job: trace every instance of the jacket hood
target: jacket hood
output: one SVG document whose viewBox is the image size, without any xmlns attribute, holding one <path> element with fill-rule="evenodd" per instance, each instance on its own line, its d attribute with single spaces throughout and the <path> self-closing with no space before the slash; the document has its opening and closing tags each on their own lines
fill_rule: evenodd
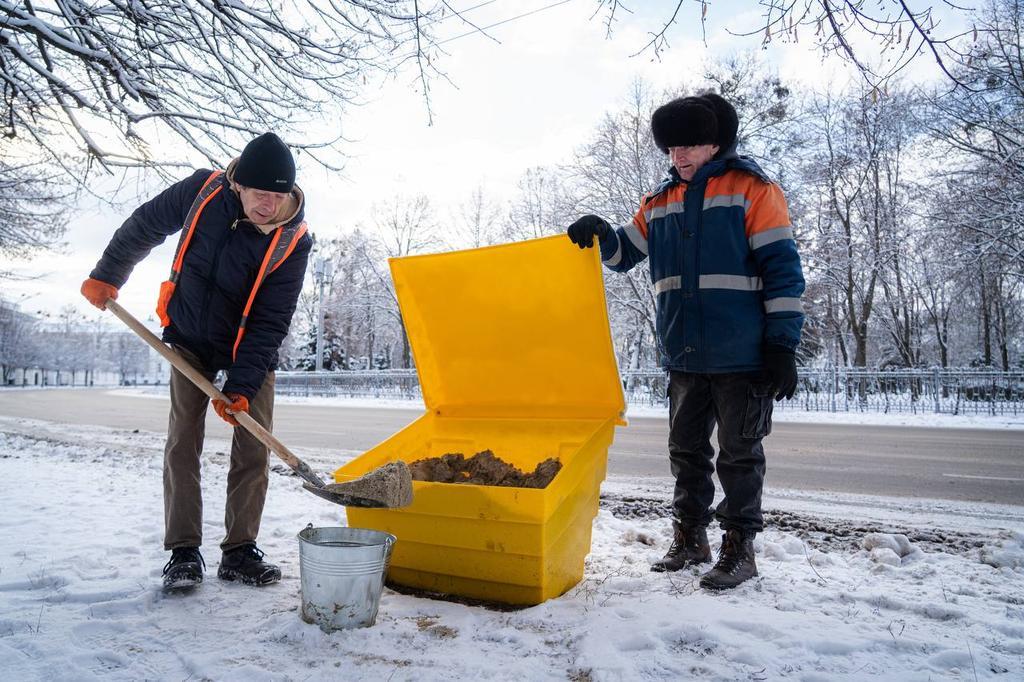
<svg viewBox="0 0 1024 682">
<path fill-rule="evenodd" d="M 269 223 L 263 225 L 252 223 L 257 229 L 265 234 L 269 234 L 279 227 L 295 220 L 304 209 L 304 193 L 296 183 L 289 195 L 288 200 L 283 203 L 278 212 Z M 225 173 L 226 177 L 233 192 L 237 193 L 234 175 L 239 159 L 235 158 L 229 164 Z"/>
</svg>

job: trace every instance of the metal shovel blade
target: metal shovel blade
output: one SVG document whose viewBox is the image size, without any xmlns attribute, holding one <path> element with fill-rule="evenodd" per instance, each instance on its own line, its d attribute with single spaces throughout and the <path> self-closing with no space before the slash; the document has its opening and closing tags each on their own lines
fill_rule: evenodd
<svg viewBox="0 0 1024 682">
<path fill-rule="evenodd" d="M 331 492 L 325 489 L 314 486 L 307 482 L 303 482 L 303 488 L 309 492 L 315 495 L 333 503 L 344 506 L 371 508 L 382 508 L 390 506 L 385 501 Z"/>
</svg>

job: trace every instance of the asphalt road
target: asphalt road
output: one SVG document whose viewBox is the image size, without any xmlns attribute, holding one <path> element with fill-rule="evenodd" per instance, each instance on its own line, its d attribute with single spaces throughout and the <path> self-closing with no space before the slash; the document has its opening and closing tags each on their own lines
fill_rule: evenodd
<svg viewBox="0 0 1024 682">
<path fill-rule="evenodd" d="M 779 422 L 765 442 L 768 459 L 768 485 L 772 487 L 916 498 L 930 498 L 1024 505 L 1024 435 L 1022 431 L 785 423 Z M 165 399 L 110 394 L 107 390 L 0 390 L 0 415 L 159 432 L 166 430 L 168 404 Z M 274 434 L 291 447 L 367 450 L 417 418 L 422 412 L 409 410 L 289 404 L 277 405 Z M 609 452 L 608 473 L 615 476 L 668 477 L 667 418 L 632 418 L 627 428 L 619 428 Z M 220 421 L 210 410 L 210 425 Z"/>
</svg>

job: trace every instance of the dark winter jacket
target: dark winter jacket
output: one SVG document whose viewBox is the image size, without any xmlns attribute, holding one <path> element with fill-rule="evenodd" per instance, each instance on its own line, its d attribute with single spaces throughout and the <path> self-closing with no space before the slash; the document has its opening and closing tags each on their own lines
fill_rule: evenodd
<svg viewBox="0 0 1024 682">
<path fill-rule="evenodd" d="M 261 386 L 268 371 L 276 367 L 279 348 L 288 330 L 302 285 L 312 240 L 308 233 L 302 235 L 293 252 L 261 284 L 247 320 L 245 334 L 232 361 L 233 350 L 242 314 L 272 237 L 245 219 L 239 197 L 230 188 L 231 167 L 215 181 L 225 185 L 203 209 L 183 261 L 181 274 L 167 310 L 171 323 L 163 330 L 164 341 L 184 347 L 201 359 L 206 371 L 228 370 L 224 393 L 237 393 L 252 399 Z M 196 195 L 211 174 L 210 170 L 200 170 L 138 207 L 114 235 L 90 276 L 121 288 L 136 265 L 169 236 L 180 231 Z M 303 194 L 296 186 L 297 210 L 284 224 L 299 224 L 304 216 Z"/>
<path fill-rule="evenodd" d="M 689 183 L 683 182 L 672 168 L 669 178 L 644 198 L 634 220 L 611 233 L 600 245 L 603 263 L 614 271 L 626 271 L 649 256 L 651 276 L 657 298 L 656 324 L 664 367 L 672 370 L 707 373 L 762 370 L 763 347 L 774 344 L 792 350 L 798 346 L 803 319 L 800 297 L 804 290 L 804 280 L 786 204 L 780 188 L 769 180 L 754 161 L 731 152 L 702 166 Z"/>
</svg>

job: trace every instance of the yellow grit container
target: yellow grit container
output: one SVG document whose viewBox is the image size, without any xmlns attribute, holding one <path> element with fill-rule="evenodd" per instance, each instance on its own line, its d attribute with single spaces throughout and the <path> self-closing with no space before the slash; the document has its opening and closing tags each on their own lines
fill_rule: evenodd
<svg viewBox="0 0 1024 682">
<path fill-rule="evenodd" d="M 426 413 L 412 424 L 335 472 L 339 483 L 393 460 L 413 461 L 457 452 L 469 457 L 485 449 L 527 473 L 548 457 L 559 458 L 563 467 L 545 490 L 413 481 L 414 504 L 398 510 L 347 508 L 348 525 L 393 533 L 397 538 L 388 578 L 399 585 L 487 601 L 530 606 L 560 595 L 581 580 L 615 424 L 623 425 L 624 400 L 610 335 L 598 249 L 579 250 L 565 235 L 464 251 L 390 259 L 392 277 L 418 371 Z"/>
</svg>

